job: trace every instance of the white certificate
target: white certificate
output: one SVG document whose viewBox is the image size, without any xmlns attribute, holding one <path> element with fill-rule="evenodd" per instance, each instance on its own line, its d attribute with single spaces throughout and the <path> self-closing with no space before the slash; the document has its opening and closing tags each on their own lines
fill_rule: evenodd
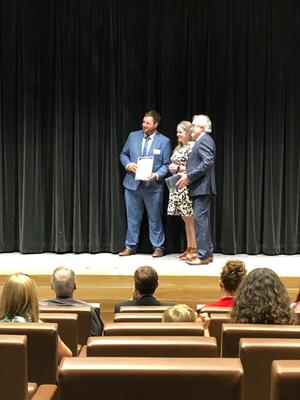
<svg viewBox="0 0 300 400">
<path fill-rule="evenodd" d="M 145 156 L 143 157 L 139 157 L 137 161 L 137 168 L 135 176 L 135 180 L 147 180 L 151 177 L 153 168 L 154 157 L 152 156 Z"/>
</svg>

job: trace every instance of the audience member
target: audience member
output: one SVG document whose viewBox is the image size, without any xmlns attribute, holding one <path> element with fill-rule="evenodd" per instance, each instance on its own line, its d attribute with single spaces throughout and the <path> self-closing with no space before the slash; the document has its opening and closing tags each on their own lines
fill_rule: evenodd
<svg viewBox="0 0 300 400">
<path fill-rule="evenodd" d="M 196 320 L 196 314 L 194 310 L 185 304 L 177 304 L 167 309 L 163 314 L 162 318 L 162 322 L 195 322 Z"/>
<path fill-rule="evenodd" d="M 202 323 L 204 330 L 204 336 L 208 337 L 210 336 L 208 328 L 210 323 L 210 319 L 207 313 L 201 313 L 198 318 L 195 311 L 186 304 L 179 304 L 171 307 L 166 310 L 163 314 L 162 318 L 162 322 L 193 322 Z"/>
<path fill-rule="evenodd" d="M 0 302 L 0 322 L 39 322 L 39 310 L 38 301 L 35 283 L 29 276 L 21 273 L 17 273 L 7 278 L 2 291 Z M 70 350 L 58 336 L 58 362 L 60 362 L 63 357 L 73 356 Z"/>
<path fill-rule="evenodd" d="M 167 302 L 162 302 L 158 300 L 154 297 L 154 293 L 157 288 L 159 284 L 158 275 L 155 269 L 149 266 L 142 266 L 137 269 L 134 274 L 134 286 L 132 298 L 131 300 L 122 302 L 115 305 L 115 313 L 120 312 L 120 306 L 152 306 L 173 305 L 173 303 Z"/>
<path fill-rule="evenodd" d="M 257 268 L 250 272 L 242 281 L 238 289 L 233 306 L 231 317 L 233 323 L 271 324 L 278 324 L 282 325 L 295 323 L 293 312 L 290 307 L 289 297 L 286 289 L 276 273 L 270 269 L 266 268 Z"/>
<path fill-rule="evenodd" d="M 56 298 L 41 301 L 39 305 L 54 306 L 86 306 L 90 307 L 92 315 L 92 329 L 91 336 L 101 336 L 103 329 L 103 323 L 98 312 L 88 303 L 84 301 L 72 298 L 75 290 L 76 290 L 76 278 L 75 274 L 73 270 L 65 266 L 58 266 L 54 271 L 52 275 L 51 286 L 52 290 L 56 293 Z"/>
<path fill-rule="evenodd" d="M 291 308 L 294 310 L 300 310 L 300 289 L 295 300 L 292 304 L 291 302 Z"/>
<path fill-rule="evenodd" d="M 247 272 L 244 262 L 236 259 L 232 260 L 228 260 L 224 266 L 223 266 L 220 278 L 220 286 L 223 298 L 206 305 L 212 307 L 232 307 L 234 298 L 239 285 L 242 280 L 245 276 Z"/>
</svg>

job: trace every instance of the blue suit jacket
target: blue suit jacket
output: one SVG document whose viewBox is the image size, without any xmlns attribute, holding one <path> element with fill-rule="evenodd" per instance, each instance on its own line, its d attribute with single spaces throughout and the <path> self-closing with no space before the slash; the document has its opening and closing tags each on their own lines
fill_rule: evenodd
<svg viewBox="0 0 300 400">
<path fill-rule="evenodd" d="M 148 184 L 154 188 L 161 189 L 162 178 L 167 174 L 170 161 L 170 154 L 171 150 L 170 143 L 170 139 L 157 131 L 146 156 L 154 156 L 153 171 L 158 174 L 159 180 Z M 137 163 L 137 159 L 142 156 L 142 143 L 144 135 L 144 131 L 141 130 L 130 133 L 120 155 L 121 162 L 125 169 L 128 164 L 132 162 Z M 137 190 L 140 183 L 140 181 L 135 179 L 135 174 L 131 172 L 127 172 L 123 182 L 124 187 L 131 190 Z"/>
<path fill-rule="evenodd" d="M 215 142 L 207 132 L 196 141 L 188 158 L 187 165 L 187 175 L 190 181 L 188 188 L 190 197 L 209 194 L 216 194 L 215 173 Z"/>
</svg>

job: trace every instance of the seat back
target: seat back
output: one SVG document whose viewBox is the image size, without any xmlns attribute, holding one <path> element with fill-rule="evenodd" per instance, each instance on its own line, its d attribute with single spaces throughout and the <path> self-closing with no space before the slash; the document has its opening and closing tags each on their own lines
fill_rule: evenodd
<svg viewBox="0 0 300 400">
<path fill-rule="evenodd" d="M 0 375 L 1 399 L 10 400 L 23 400 L 27 399 L 28 388 L 27 383 L 27 339 L 25 335 L 0 335 Z"/>
<path fill-rule="evenodd" d="M 60 337 L 63 341 L 69 348 L 72 352 L 73 356 L 77 356 L 78 336 L 78 314 L 66 313 L 40 313 L 39 318 L 44 322 L 57 323 L 58 327 L 58 333 Z"/>
<path fill-rule="evenodd" d="M 91 308 L 87 306 L 41 306 L 40 304 L 39 308 L 41 313 L 74 313 L 78 315 L 78 343 L 82 345 L 86 344 L 87 340 L 91 335 L 92 327 L 92 319 Z"/>
<path fill-rule="evenodd" d="M 217 357 L 217 347 L 215 338 L 208 337 L 180 336 L 151 336 L 147 337 L 123 336 L 108 336 L 104 337 L 92 337 L 88 339 L 86 354 L 91 357 L 150 357 Z"/>
<path fill-rule="evenodd" d="M 273 360 L 288 359 L 300 359 L 300 339 L 255 338 L 240 339 L 240 357 L 244 371 L 244 400 L 264 400 L 270 398 L 270 389 L 271 367 Z"/>
<path fill-rule="evenodd" d="M 300 309 L 296 309 L 298 310 L 294 310 L 294 311 L 296 318 L 296 324 L 300 325 Z"/>
<path fill-rule="evenodd" d="M 207 313 L 208 315 L 215 314 L 230 314 L 232 309 L 232 307 L 217 307 L 209 306 L 205 306 L 200 309 L 200 313 Z"/>
<path fill-rule="evenodd" d="M 27 337 L 28 381 L 37 383 L 39 385 L 45 383 L 56 384 L 57 368 L 57 345 L 58 329 L 57 324 L 51 323 L 30 323 L 8 322 L 0 322 L 0 334 L 26 335 Z"/>
<path fill-rule="evenodd" d="M 207 398 L 211 400 L 236 400 L 240 399 L 243 375 L 243 370 L 239 359 L 202 358 L 128 358 L 88 357 L 78 358 L 66 358 L 62 361 L 59 372 L 60 400 L 95 399 L 94 394 L 98 393 L 101 399 L 101 393 L 108 395 L 110 400 L 131 400 L 138 397 L 142 394 L 143 400 L 163 400 L 170 399 L 174 400 Z"/>
<path fill-rule="evenodd" d="M 223 314 L 219 313 L 215 314 L 211 313 L 210 316 L 209 332 L 210 336 L 215 337 L 217 342 L 218 352 L 219 356 L 221 352 L 221 343 L 222 327 L 223 323 L 229 323 L 230 321 L 230 314 L 228 313 Z"/>
<path fill-rule="evenodd" d="M 162 317 L 163 313 L 140 313 L 142 312 L 134 313 L 133 312 L 127 313 L 124 312 L 120 313 L 115 313 L 114 316 L 114 321 L 115 323 L 122 322 L 122 323 L 127 322 L 162 322 Z"/>
<path fill-rule="evenodd" d="M 163 335 L 166 336 L 204 336 L 204 330 L 201 324 L 197 323 L 158 323 L 154 322 L 152 323 L 132 323 L 106 324 L 104 331 L 104 336 L 154 336 L 152 335 L 159 336 Z"/>
<path fill-rule="evenodd" d="M 257 324 L 223 324 L 222 329 L 221 352 L 221 357 L 238 357 L 239 351 L 239 342 L 240 338 L 300 338 L 300 326 L 294 325 L 279 325 Z"/>
<path fill-rule="evenodd" d="M 123 312 L 128 313 L 135 313 L 139 312 L 146 313 L 162 313 L 167 309 L 171 307 L 171 305 L 167 306 L 121 306 L 120 308 L 120 312 L 123 313 Z"/>
<path fill-rule="evenodd" d="M 300 360 L 278 360 L 272 362 L 271 379 L 271 391 L 270 400 L 298 400 L 300 391 Z"/>
</svg>

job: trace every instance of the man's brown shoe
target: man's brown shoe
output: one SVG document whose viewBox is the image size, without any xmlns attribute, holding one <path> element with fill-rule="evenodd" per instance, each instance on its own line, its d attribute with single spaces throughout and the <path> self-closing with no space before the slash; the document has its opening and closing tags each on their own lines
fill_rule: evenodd
<svg viewBox="0 0 300 400">
<path fill-rule="evenodd" d="M 164 255 L 164 250 L 162 249 L 156 248 L 158 249 L 155 249 L 152 255 L 152 257 L 156 258 L 161 257 L 165 256 Z"/>
<path fill-rule="evenodd" d="M 186 261 L 187 264 L 192 265 L 202 265 L 209 264 L 209 260 L 208 258 L 206 259 L 201 259 L 197 258 L 194 260 Z"/>
<path fill-rule="evenodd" d="M 213 258 L 215 257 L 212 256 L 210 256 L 208 257 L 209 263 L 212 263 L 213 262 Z"/>
<path fill-rule="evenodd" d="M 125 247 L 120 253 L 119 251 L 119 256 L 129 256 L 135 254 L 136 252 L 135 250 L 129 247 Z"/>
</svg>

